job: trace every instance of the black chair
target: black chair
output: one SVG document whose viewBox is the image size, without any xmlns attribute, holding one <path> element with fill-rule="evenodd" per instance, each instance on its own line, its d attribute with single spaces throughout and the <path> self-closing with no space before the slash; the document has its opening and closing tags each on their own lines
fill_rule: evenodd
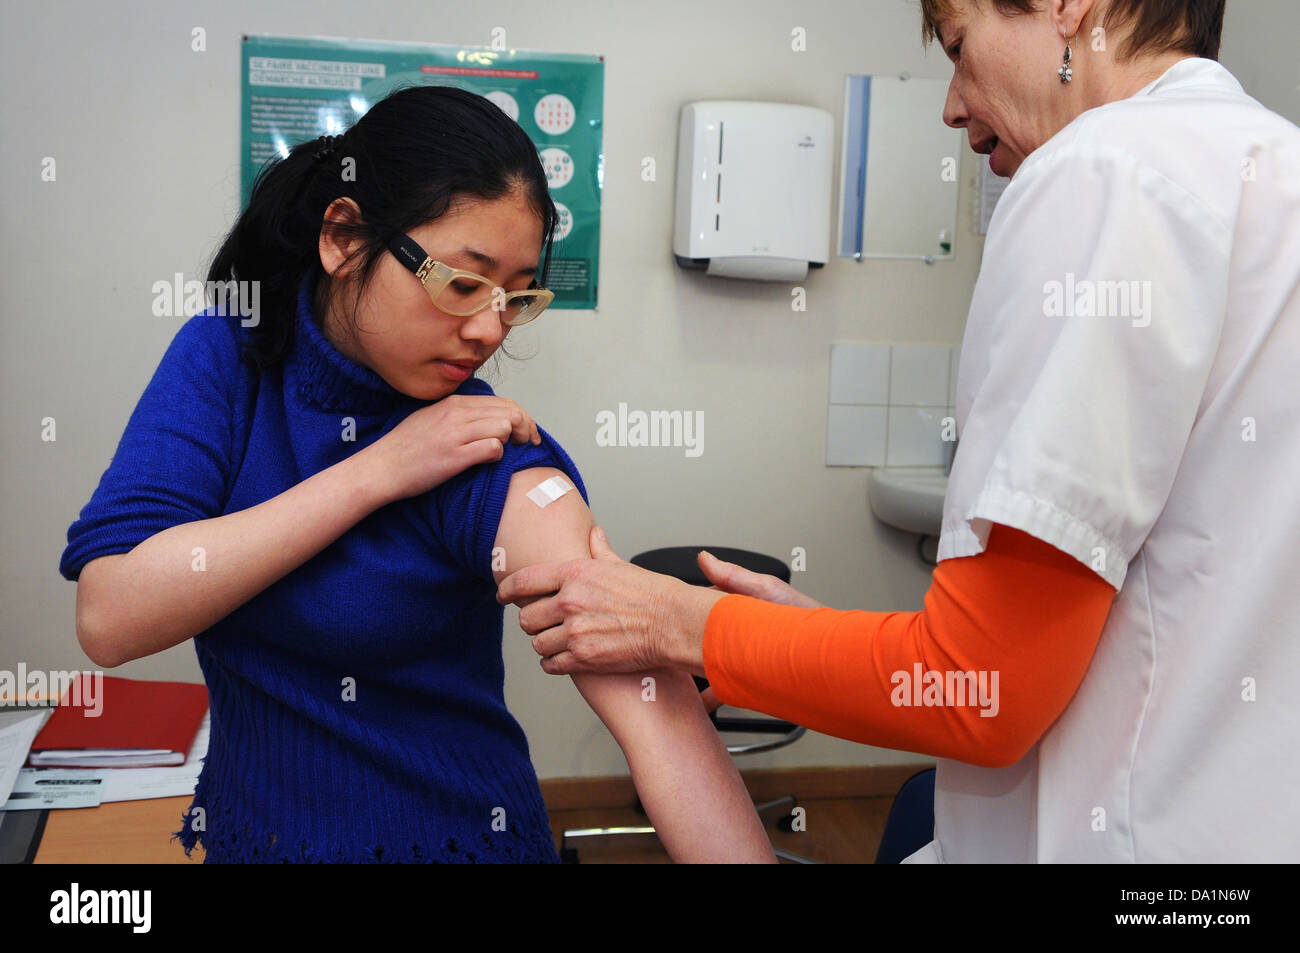
<svg viewBox="0 0 1300 953">
<path fill-rule="evenodd" d="M 726 547 L 700 546 L 681 546 L 652 550 L 633 556 L 630 562 L 651 571 L 671 576 L 693 585 L 709 587 L 712 583 L 698 566 L 697 555 L 703 548 L 718 558 L 757 573 L 773 575 L 788 583 L 791 577 L 790 569 L 783 561 L 756 552 Z M 790 744 L 802 737 L 807 728 L 786 721 L 765 716 L 719 717 L 716 710 L 709 717 L 719 732 L 767 735 L 774 737 L 762 741 L 726 745 L 728 752 L 737 755 L 773 750 Z M 573 829 L 563 832 L 561 855 L 565 862 L 578 863 L 578 849 L 617 843 L 627 843 L 627 838 L 644 839 L 654 838 L 654 828 L 646 825 L 634 827 Z M 778 829 L 791 832 L 797 800 L 793 795 L 754 805 L 760 817 L 776 812 Z M 778 858 L 797 863 L 817 863 L 812 860 L 775 847 Z M 706 679 L 693 676 L 700 692 L 709 686 Z M 635 807 L 644 814 L 639 798 Z"/>
</svg>

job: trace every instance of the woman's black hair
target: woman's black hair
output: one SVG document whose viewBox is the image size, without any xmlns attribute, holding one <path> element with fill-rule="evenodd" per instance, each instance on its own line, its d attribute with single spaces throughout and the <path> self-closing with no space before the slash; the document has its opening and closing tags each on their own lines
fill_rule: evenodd
<svg viewBox="0 0 1300 953">
<path fill-rule="evenodd" d="M 544 246 L 536 282 L 545 288 L 558 215 L 537 150 L 522 128 L 491 101 L 475 93 L 449 86 L 424 85 L 399 88 L 377 102 L 336 141 L 331 155 L 317 160 L 320 140 L 310 140 L 294 147 L 286 157 L 271 160 L 256 176 L 249 202 L 212 260 L 207 279 L 236 289 L 241 281 L 259 281 L 260 307 L 243 358 L 261 370 L 279 364 L 292 346 L 299 286 L 309 276 L 316 290 L 313 305 L 318 322 L 323 320 L 330 298 L 330 279 L 320 263 L 318 245 L 326 208 L 339 197 L 352 198 L 360 208 L 362 222 L 332 222 L 330 228 L 362 241 L 349 260 L 359 262 L 352 316 L 392 231 L 407 232 L 446 213 L 457 196 L 468 195 L 489 200 L 503 197 L 521 186 L 543 226 Z"/>
</svg>

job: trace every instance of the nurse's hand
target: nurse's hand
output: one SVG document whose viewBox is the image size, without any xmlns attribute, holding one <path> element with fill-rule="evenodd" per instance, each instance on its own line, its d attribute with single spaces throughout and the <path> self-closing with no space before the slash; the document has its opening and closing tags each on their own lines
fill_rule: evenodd
<svg viewBox="0 0 1300 953">
<path fill-rule="evenodd" d="M 532 646 L 542 658 L 541 668 L 551 674 L 639 672 L 660 667 L 675 667 L 703 675 L 703 635 L 710 608 L 727 593 L 689 584 L 672 577 L 654 573 L 622 560 L 610 547 L 599 526 L 592 528 L 590 541 L 591 559 L 527 566 L 503 580 L 498 591 L 498 602 L 521 603 L 538 596 L 520 609 L 520 628 L 534 636 Z"/>
<path fill-rule="evenodd" d="M 702 551 L 697 556 L 698 565 L 715 588 L 725 592 L 752 596 L 770 602 L 804 608 L 824 608 L 823 604 L 800 592 L 776 576 L 756 573 L 735 564 L 721 560 L 706 551 Z"/>
</svg>

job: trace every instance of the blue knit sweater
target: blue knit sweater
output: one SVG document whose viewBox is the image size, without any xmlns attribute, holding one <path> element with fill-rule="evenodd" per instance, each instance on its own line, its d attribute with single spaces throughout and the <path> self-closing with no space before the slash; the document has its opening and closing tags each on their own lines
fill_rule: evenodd
<svg viewBox="0 0 1300 953">
<path fill-rule="evenodd" d="M 524 732 L 504 704 L 503 608 L 496 603 L 490 556 L 510 479 L 517 470 L 547 465 L 563 470 L 587 499 L 578 470 L 563 449 L 543 430 L 541 446 L 508 444 L 501 461 L 472 467 L 433 490 L 377 509 L 314 557 L 193 639 L 210 696 L 212 735 L 192 807 L 178 835 L 188 851 L 201 841 L 208 862 L 310 861 L 383 862 L 554 862 L 558 860 Z M 69 534 L 59 571 L 71 581 L 95 557 L 125 552 L 165 528 L 246 509 L 277 495 L 372 443 L 425 403 L 407 396 L 336 350 L 318 328 L 305 284 L 299 297 L 294 348 L 282 365 L 260 375 L 239 359 L 240 320 L 203 313 L 181 326 L 131 417 L 113 459 Z M 456 392 L 491 395 L 488 384 L 471 376 Z M 343 439 L 349 417 L 355 422 L 355 442 Z"/>
</svg>

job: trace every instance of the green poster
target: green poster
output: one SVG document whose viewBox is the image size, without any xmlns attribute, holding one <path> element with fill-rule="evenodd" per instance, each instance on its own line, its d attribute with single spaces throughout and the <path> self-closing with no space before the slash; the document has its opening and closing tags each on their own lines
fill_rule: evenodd
<svg viewBox="0 0 1300 953">
<path fill-rule="evenodd" d="M 601 187 L 603 182 L 602 122 L 603 112 L 603 56 L 438 45 L 305 37 L 245 36 L 242 43 L 241 122 L 242 133 L 241 196 L 246 205 L 256 173 L 270 157 L 286 154 L 298 142 L 322 135 L 341 134 L 376 101 L 398 86 L 417 84 L 453 85 L 484 95 L 519 123 L 537 147 L 560 217 L 552 253 L 548 286 L 556 295 L 553 307 L 590 310 L 597 305 Z"/>
</svg>

